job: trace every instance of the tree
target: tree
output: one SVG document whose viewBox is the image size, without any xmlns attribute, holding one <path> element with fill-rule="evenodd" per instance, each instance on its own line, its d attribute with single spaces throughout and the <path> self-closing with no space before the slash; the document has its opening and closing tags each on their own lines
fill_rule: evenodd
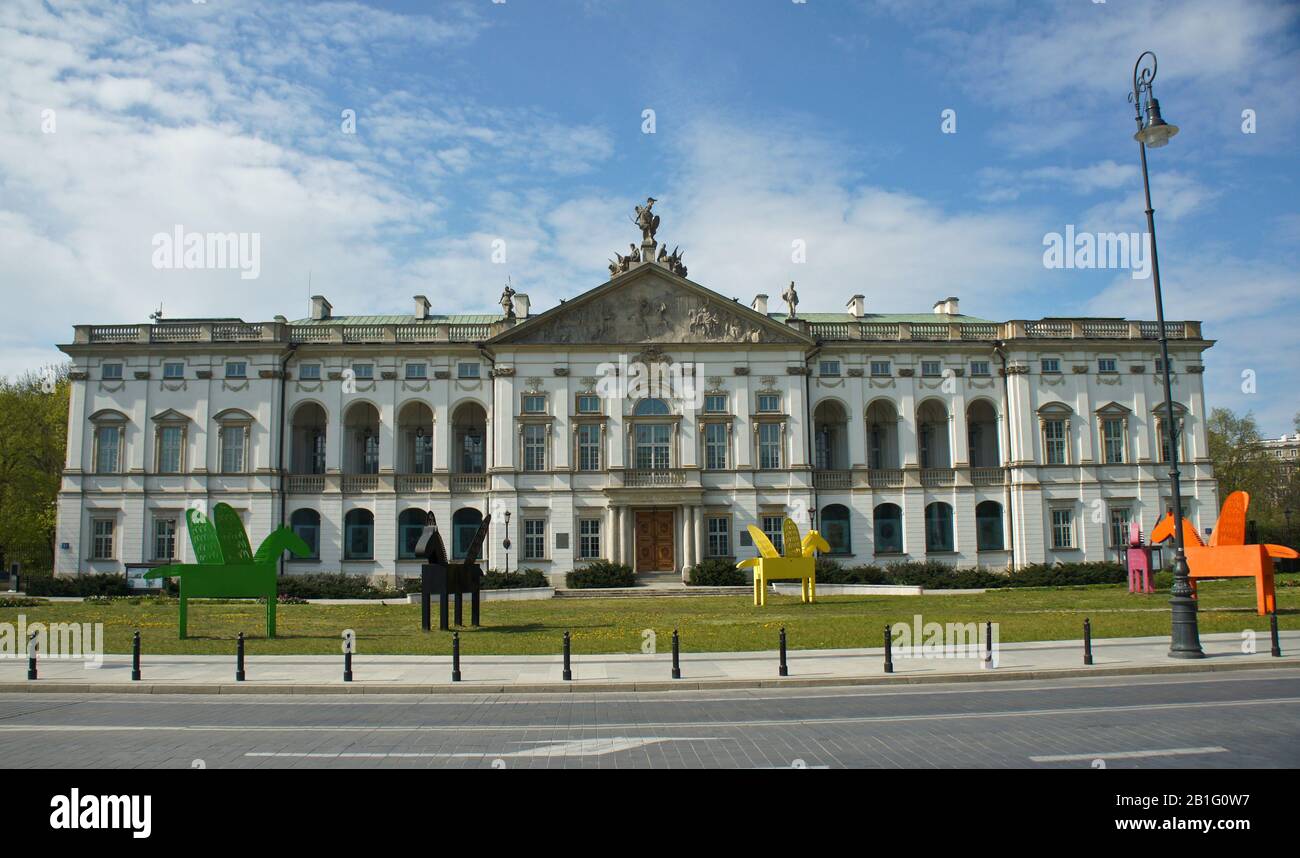
<svg viewBox="0 0 1300 858">
<path fill-rule="evenodd" d="M 1251 496 L 1250 517 L 1262 522 L 1280 519 L 1283 506 L 1290 500 L 1297 483 L 1292 467 L 1275 459 L 1262 445 L 1262 437 L 1252 413 L 1239 416 L 1227 408 L 1214 408 L 1211 413 L 1207 426 L 1209 454 L 1213 463 L 1221 499 L 1233 491 L 1245 491 Z"/>
<path fill-rule="evenodd" d="M 63 366 L 26 374 L 13 381 L 0 377 L 0 563 L 22 562 L 25 568 L 51 569 L 53 561 L 53 543 L 56 525 L 56 504 L 65 458 L 69 394 L 67 367 Z"/>
</svg>

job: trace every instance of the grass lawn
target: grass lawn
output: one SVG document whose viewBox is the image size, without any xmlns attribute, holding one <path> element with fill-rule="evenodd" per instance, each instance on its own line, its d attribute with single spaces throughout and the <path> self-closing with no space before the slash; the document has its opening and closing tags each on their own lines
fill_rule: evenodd
<svg viewBox="0 0 1300 858">
<path fill-rule="evenodd" d="M 679 628 L 684 652 L 772 650 L 777 646 L 778 628 L 786 626 L 790 649 L 880 646 L 884 624 L 909 623 L 919 613 L 925 622 L 1000 622 L 1000 642 L 1080 638 L 1083 618 L 1090 617 L 1095 638 L 1164 635 L 1170 631 L 1167 592 L 1148 596 L 1130 595 L 1122 584 L 1072 588 L 995 590 L 981 595 L 863 596 L 824 597 L 812 605 L 801 605 L 796 597 L 770 596 L 767 608 L 754 608 L 747 596 L 484 602 L 481 629 L 461 629 L 462 654 L 558 654 L 563 630 L 571 630 L 574 653 L 640 653 L 643 629 L 654 629 L 660 652 L 669 650 L 672 628 Z M 141 630 L 146 653 L 229 654 L 238 631 L 246 632 L 249 654 L 338 654 L 342 629 L 355 629 L 360 654 L 449 654 L 451 632 L 421 632 L 418 606 L 357 606 L 281 605 L 278 609 L 278 639 L 264 640 L 264 609 L 255 603 L 190 603 L 190 639 L 177 639 L 177 603 L 146 599 L 135 605 L 125 599 L 109 603 L 57 603 L 25 608 L 0 608 L 0 622 L 16 622 L 19 613 L 29 622 L 103 622 L 108 652 L 129 652 L 132 631 Z M 1200 584 L 1200 628 L 1202 632 L 1268 631 L 1268 620 L 1254 614 L 1253 581 L 1227 580 Z M 1278 577 L 1279 625 L 1285 629 L 1300 629 L 1300 611 L 1296 606 L 1300 575 Z"/>
</svg>

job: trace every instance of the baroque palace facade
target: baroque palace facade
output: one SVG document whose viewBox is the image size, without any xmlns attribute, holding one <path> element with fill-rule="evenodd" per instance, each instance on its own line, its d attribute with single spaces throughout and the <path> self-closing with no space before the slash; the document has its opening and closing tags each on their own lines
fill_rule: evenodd
<svg viewBox="0 0 1300 858">
<path fill-rule="evenodd" d="M 788 312 L 769 312 L 767 295 L 744 304 L 687 279 L 680 255 L 659 247 L 651 202 L 637 209 L 643 242 L 611 264 L 609 281 L 537 315 L 525 295 L 507 289 L 497 315 L 437 315 L 423 296 L 410 316 L 338 316 L 324 297 L 313 298 L 311 318 L 250 323 L 237 319 L 177 319 L 145 324 L 78 326 L 65 351 L 73 362 L 67 458 L 58 505 L 55 570 L 60 573 L 123 571 L 190 557 L 183 510 L 224 501 L 239 511 L 254 541 L 282 523 L 294 527 L 315 550 L 314 558 L 284 562 L 285 574 L 338 570 L 387 579 L 419 575 L 413 545 L 429 510 L 460 552 L 486 513 L 493 514 L 487 559 L 492 569 L 538 567 L 560 584 L 566 571 L 596 557 L 631 564 L 641 573 L 679 573 L 706 558 L 754 556 L 745 525 L 758 524 L 778 543 L 785 514 L 819 528 L 843 564 L 932 559 L 985 568 L 1113 559 L 1133 519 L 1149 530 L 1169 506 L 1167 446 L 1156 323 L 1115 318 L 990 321 L 960 314 L 956 297 L 917 315 L 878 315 L 856 294 L 841 313 L 800 313 L 793 283 L 784 295 Z M 1198 322 L 1167 322 L 1186 512 L 1199 528 L 1212 528 L 1218 505 L 1206 444 L 1202 354 L 1210 346 Z"/>
</svg>

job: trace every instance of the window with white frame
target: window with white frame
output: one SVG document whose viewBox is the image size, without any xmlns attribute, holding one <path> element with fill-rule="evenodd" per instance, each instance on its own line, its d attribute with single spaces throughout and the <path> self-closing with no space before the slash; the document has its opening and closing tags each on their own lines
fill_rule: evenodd
<svg viewBox="0 0 1300 858">
<path fill-rule="evenodd" d="M 728 398 L 726 394 L 706 394 L 704 401 L 704 412 L 712 414 L 725 414 L 728 410 Z"/>
<path fill-rule="evenodd" d="M 639 423 L 634 426 L 634 467 L 639 470 L 665 470 L 671 467 L 671 446 L 673 427 L 662 423 Z"/>
<path fill-rule="evenodd" d="M 841 374 L 841 364 L 840 360 L 828 359 L 819 361 L 819 376 L 824 377 L 839 377 Z"/>
<path fill-rule="evenodd" d="M 157 457 L 157 472 L 161 474 L 178 474 L 182 472 L 183 464 L 183 453 L 185 434 L 184 426 L 178 423 L 165 423 L 158 426 L 157 435 L 158 452 Z"/>
<path fill-rule="evenodd" d="M 546 396 L 541 394 L 523 394 L 521 402 L 521 409 L 523 414 L 546 414 Z"/>
<path fill-rule="evenodd" d="M 784 514 L 776 515 L 762 515 L 761 520 L 761 530 L 778 552 L 784 552 L 783 542 L 784 536 Z"/>
<path fill-rule="evenodd" d="M 874 360 L 870 362 L 870 374 L 874 377 L 887 377 L 891 375 L 891 361 L 887 360 Z"/>
<path fill-rule="evenodd" d="M 405 376 L 406 380 L 417 381 L 422 381 L 427 379 L 427 364 L 423 363 L 407 363 L 405 366 Z"/>
<path fill-rule="evenodd" d="M 597 559 L 601 557 L 601 549 L 600 538 L 601 522 L 599 518 L 581 518 L 579 522 L 579 559 Z"/>
<path fill-rule="evenodd" d="M 118 421 L 96 424 L 94 435 L 95 451 L 95 474 L 116 474 L 121 472 L 121 460 L 124 442 L 124 425 Z"/>
<path fill-rule="evenodd" d="M 184 378 L 184 363 L 180 362 L 165 362 L 163 365 L 163 378 L 169 380 L 178 380 Z"/>
<path fill-rule="evenodd" d="M 1101 429 L 1103 449 L 1103 464 L 1122 464 L 1125 459 L 1124 455 L 1125 445 L 1125 419 L 1117 416 L 1106 416 L 1101 418 Z"/>
<path fill-rule="evenodd" d="M 1068 463 L 1067 454 L 1067 422 L 1065 418 L 1044 418 L 1043 428 L 1045 455 L 1045 463 L 1051 465 L 1063 465 Z"/>
<path fill-rule="evenodd" d="M 925 360 L 921 362 L 921 374 L 925 377 L 938 377 L 942 375 L 942 362 L 935 360 Z"/>
<path fill-rule="evenodd" d="M 757 412 L 780 412 L 780 397 L 776 394 L 759 394 L 757 397 Z"/>
<path fill-rule="evenodd" d="M 987 377 L 991 376 L 991 363 L 988 361 L 970 361 L 970 373 L 972 377 Z"/>
<path fill-rule="evenodd" d="M 546 556 L 546 521 L 542 518 L 526 518 L 523 523 L 523 560 L 543 560 Z"/>
<path fill-rule="evenodd" d="M 480 370 L 480 364 L 473 362 L 459 362 L 457 365 L 457 377 L 460 379 L 478 379 L 481 377 Z"/>
<path fill-rule="evenodd" d="M 782 425 L 778 423 L 767 422 L 758 424 L 758 457 L 760 469 L 780 469 L 782 460 L 781 451 Z"/>
<path fill-rule="evenodd" d="M 354 379 L 360 381 L 366 381 L 373 380 L 374 376 L 374 365 L 369 363 L 355 363 L 350 366 Z"/>
<path fill-rule="evenodd" d="M 123 364 L 115 362 L 113 363 L 104 363 L 101 367 L 101 376 L 103 380 L 120 380 L 123 376 Z"/>
<path fill-rule="evenodd" d="M 247 361 L 227 361 L 225 365 L 225 377 L 229 379 L 243 379 L 247 378 Z"/>
<path fill-rule="evenodd" d="M 1113 374 L 1117 372 L 1117 360 L 1114 358 L 1098 358 L 1098 372 L 1104 374 Z"/>
<path fill-rule="evenodd" d="M 301 380 L 308 381 L 320 380 L 321 376 L 321 365 L 318 363 L 306 363 L 299 366 L 299 376 Z"/>
<path fill-rule="evenodd" d="M 601 413 L 601 408 L 599 396 L 592 394 L 579 394 L 576 400 L 576 406 L 578 414 L 597 414 Z"/>
<path fill-rule="evenodd" d="M 547 469 L 546 440 L 548 427 L 543 424 L 532 423 L 524 425 L 522 429 L 523 463 L 525 471 L 534 472 L 541 472 Z"/>
<path fill-rule="evenodd" d="M 158 561 L 172 561 L 176 559 L 176 542 L 177 520 L 172 517 L 159 517 L 154 519 L 154 547 L 153 560 Z"/>
<path fill-rule="evenodd" d="M 110 560 L 114 558 L 114 540 L 115 520 L 110 518 L 95 518 L 92 523 L 92 560 Z"/>
<path fill-rule="evenodd" d="M 704 466 L 706 470 L 725 470 L 728 466 L 729 428 L 727 424 L 714 422 L 704 424 Z"/>
<path fill-rule="evenodd" d="M 577 426 L 577 463 L 579 471 L 599 471 L 601 467 L 601 442 L 603 427 L 596 423 L 582 423 Z"/>
<path fill-rule="evenodd" d="M 1162 358 L 1155 358 L 1155 371 L 1158 373 L 1164 373 L 1164 362 Z M 1176 372 L 1176 365 L 1171 362 L 1170 366 L 1173 371 Z"/>
<path fill-rule="evenodd" d="M 707 557 L 731 557 L 730 516 L 708 516 L 706 520 L 707 543 L 706 547 Z"/>
<path fill-rule="evenodd" d="M 1060 360 L 1057 358 L 1042 358 L 1040 366 L 1040 371 L 1044 374 L 1058 374 L 1061 372 L 1060 367 Z"/>
<path fill-rule="evenodd" d="M 1125 505 L 1121 506 L 1117 505 L 1109 508 L 1109 538 L 1111 547 L 1123 547 L 1129 544 L 1129 531 L 1132 518 L 1132 507 Z"/>
<path fill-rule="evenodd" d="M 1056 508 L 1051 510 L 1051 536 L 1053 549 L 1071 549 L 1075 548 L 1074 518 L 1073 511 L 1068 508 Z"/>
<path fill-rule="evenodd" d="M 239 474 L 245 472 L 245 461 L 247 434 L 248 430 L 246 425 L 241 423 L 228 423 L 221 426 L 219 431 L 220 443 L 220 456 L 221 472 L 225 474 Z"/>
</svg>

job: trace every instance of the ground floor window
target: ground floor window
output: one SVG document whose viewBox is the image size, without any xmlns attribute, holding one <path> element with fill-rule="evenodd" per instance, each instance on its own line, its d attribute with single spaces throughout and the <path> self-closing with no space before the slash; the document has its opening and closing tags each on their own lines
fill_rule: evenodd
<svg viewBox="0 0 1300 858">
<path fill-rule="evenodd" d="M 176 559 L 176 531 L 177 523 L 175 518 L 155 518 L 154 527 L 154 559 L 158 561 L 171 561 Z"/>
<path fill-rule="evenodd" d="M 1131 519 L 1131 508 L 1126 506 L 1117 506 L 1109 508 L 1109 529 L 1110 543 L 1112 547 L 1124 547 L 1128 545 Z"/>
<path fill-rule="evenodd" d="M 927 552 L 949 552 L 954 551 L 952 506 L 942 502 L 935 502 L 928 505 L 925 510 L 926 540 L 926 546 Z"/>
<path fill-rule="evenodd" d="M 761 521 L 761 528 L 764 533 L 778 552 L 784 553 L 783 542 L 783 535 L 784 515 L 763 515 Z"/>
<path fill-rule="evenodd" d="M 976 506 L 977 540 L 977 551 L 999 551 L 1004 550 L 1004 534 L 1002 516 L 1002 506 L 994 501 L 984 501 Z"/>
<path fill-rule="evenodd" d="M 524 523 L 523 556 L 524 560 L 545 560 L 545 543 L 546 523 L 544 519 L 525 519 Z"/>
<path fill-rule="evenodd" d="M 886 503 L 876 507 L 873 514 L 874 520 L 874 530 L 875 554 L 899 554 L 903 553 L 902 512 L 896 504 Z"/>
<path fill-rule="evenodd" d="M 1052 509 L 1051 514 L 1052 536 L 1052 548 L 1057 549 L 1071 549 L 1075 547 L 1073 522 L 1073 512 L 1069 509 Z"/>
<path fill-rule="evenodd" d="M 427 515 L 423 510 L 415 509 L 408 509 L 401 513 L 398 520 L 398 559 L 413 559 L 417 557 L 416 550 L 424 527 L 427 521 Z"/>
<path fill-rule="evenodd" d="M 467 557 L 470 547 L 482 522 L 482 514 L 479 510 L 471 508 L 464 508 L 456 512 L 453 516 L 453 540 L 452 553 L 453 559 L 461 560 Z"/>
<path fill-rule="evenodd" d="M 374 522 L 373 515 L 367 510 L 352 510 L 345 516 L 345 559 L 352 560 L 372 560 L 374 556 Z"/>
<path fill-rule="evenodd" d="M 726 516 L 713 516 L 706 519 L 707 534 L 707 557 L 732 557 L 730 542 L 730 518 Z"/>
<path fill-rule="evenodd" d="M 838 504 L 831 504 L 822 510 L 819 532 L 829 545 L 831 554 L 851 554 L 851 536 L 849 511 L 846 506 Z"/>
<path fill-rule="evenodd" d="M 306 509 L 300 509 L 293 513 L 290 520 L 292 530 L 310 548 L 310 559 L 319 559 L 320 531 L 320 514 L 314 510 Z"/>
<path fill-rule="evenodd" d="M 600 519 L 596 518 L 580 519 L 579 526 L 579 559 L 597 559 L 601 557 L 600 534 Z"/>
<path fill-rule="evenodd" d="M 115 523 L 113 519 L 95 519 L 93 523 L 93 530 L 92 559 L 99 560 L 108 560 L 114 558 L 114 531 Z"/>
</svg>

